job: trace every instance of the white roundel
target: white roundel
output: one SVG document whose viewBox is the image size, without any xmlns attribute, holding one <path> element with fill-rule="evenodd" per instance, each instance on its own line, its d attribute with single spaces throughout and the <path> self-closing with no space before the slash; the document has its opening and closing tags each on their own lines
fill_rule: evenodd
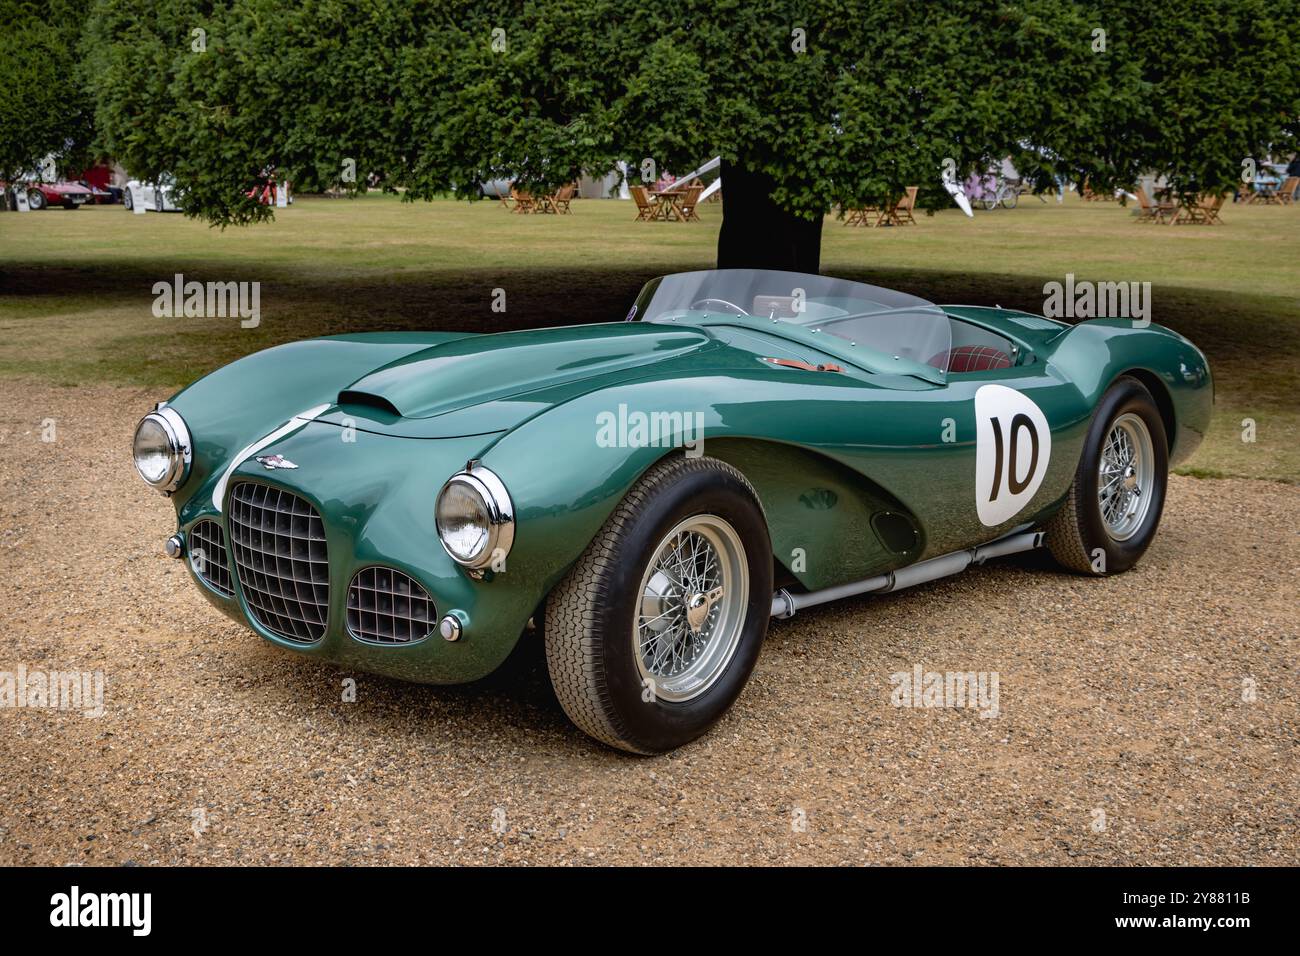
<svg viewBox="0 0 1300 956">
<path fill-rule="evenodd" d="M 995 526 L 1006 522 L 1026 506 L 1040 487 L 1050 459 L 1051 435 L 1047 420 L 1038 406 L 1022 392 L 1001 385 L 989 384 L 979 388 L 975 395 L 976 439 L 976 500 L 978 517 L 985 526 Z"/>
</svg>

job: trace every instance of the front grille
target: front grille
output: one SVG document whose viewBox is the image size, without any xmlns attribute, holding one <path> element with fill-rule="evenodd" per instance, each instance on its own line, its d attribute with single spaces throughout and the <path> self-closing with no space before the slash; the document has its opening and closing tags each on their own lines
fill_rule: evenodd
<svg viewBox="0 0 1300 956">
<path fill-rule="evenodd" d="M 436 617 L 435 608 L 426 590 L 416 581 L 402 572 L 382 567 L 367 567 L 358 572 L 349 586 L 347 616 L 349 632 L 358 640 L 383 644 L 403 644 L 421 640 L 432 631 Z"/>
<path fill-rule="evenodd" d="M 211 588 L 227 598 L 234 595 L 224 535 L 221 526 L 214 520 L 202 519 L 191 528 L 188 538 L 188 551 L 191 569 Z"/>
<path fill-rule="evenodd" d="M 329 601 L 329 566 L 323 522 L 311 504 L 292 493 L 253 482 L 235 484 L 230 495 L 229 526 L 239 581 L 250 612 L 268 630 L 289 640 L 310 644 L 324 636 Z"/>
</svg>

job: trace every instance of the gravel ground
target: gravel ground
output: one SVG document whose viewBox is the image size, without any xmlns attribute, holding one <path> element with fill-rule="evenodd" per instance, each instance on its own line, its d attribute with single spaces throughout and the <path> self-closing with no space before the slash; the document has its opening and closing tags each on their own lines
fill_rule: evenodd
<svg viewBox="0 0 1300 956">
<path fill-rule="evenodd" d="M 0 708 L 0 864 L 753 863 L 1296 864 L 1297 852 L 1297 570 L 1300 565 L 1300 488 L 1262 482 L 1173 479 L 1163 528 L 1142 566 L 1101 583 L 1059 574 L 1039 555 L 1011 559 L 893 597 L 851 600 L 774 624 L 754 678 L 733 712 L 706 738 L 668 757 L 633 759 L 593 744 L 569 726 L 548 687 L 538 646 L 524 646 L 503 672 L 472 688 L 430 688 L 337 670 L 273 648 L 212 610 L 159 545 L 173 527 L 172 509 L 134 477 L 127 449 L 135 419 L 158 395 L 134 389 L 65 389 L 3 380 L 0 399 L 0 669 L 104 671 L 107 712 L 100 718 L 33 708 Z M 974 709 L 895 709 L 890 674 L 923 669 L 998 673 L 999 716 L 983 720 Z M 342 680 L 356 677 L 357 702 L 342 703 Z M 41 422 L 53 418 L 58 440 L 41 442 Z"/>
</svg>

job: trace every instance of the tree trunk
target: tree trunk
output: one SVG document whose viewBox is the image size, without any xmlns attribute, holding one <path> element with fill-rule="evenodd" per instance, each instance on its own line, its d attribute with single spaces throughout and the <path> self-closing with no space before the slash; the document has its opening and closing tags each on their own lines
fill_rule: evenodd
<svg viewBox="0 0 1300 956">
<path fill-rule="evenodd" d="M 770 176 L 724 159 L 721 165 L 724 214 L 718 241 L 717 267 L 770 269 L 815 274 L 820 272 L 820 247 L 823 215 L 819 212 L 815 220 L 808 220 L 781 209 L 770 197 L 775 184 Z"/>
</svg>

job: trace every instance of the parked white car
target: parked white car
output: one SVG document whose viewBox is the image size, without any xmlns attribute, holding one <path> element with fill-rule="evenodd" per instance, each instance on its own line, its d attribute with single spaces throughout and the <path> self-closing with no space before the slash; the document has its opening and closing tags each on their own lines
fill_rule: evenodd
<svg viewBox="0 0 1300 956">
<path fill-rule="evenodd" d="M 132 179 L 127 182 L 124 197 L 124 206 L 129 211 L 133 211 L 137 195 L 141 195 L 145 210 L 160 212 L 182 212 L 180 205 L 176 202 L 174 181 L 164 175 L 158 182 L 142 182 Z"/>
</svg>

